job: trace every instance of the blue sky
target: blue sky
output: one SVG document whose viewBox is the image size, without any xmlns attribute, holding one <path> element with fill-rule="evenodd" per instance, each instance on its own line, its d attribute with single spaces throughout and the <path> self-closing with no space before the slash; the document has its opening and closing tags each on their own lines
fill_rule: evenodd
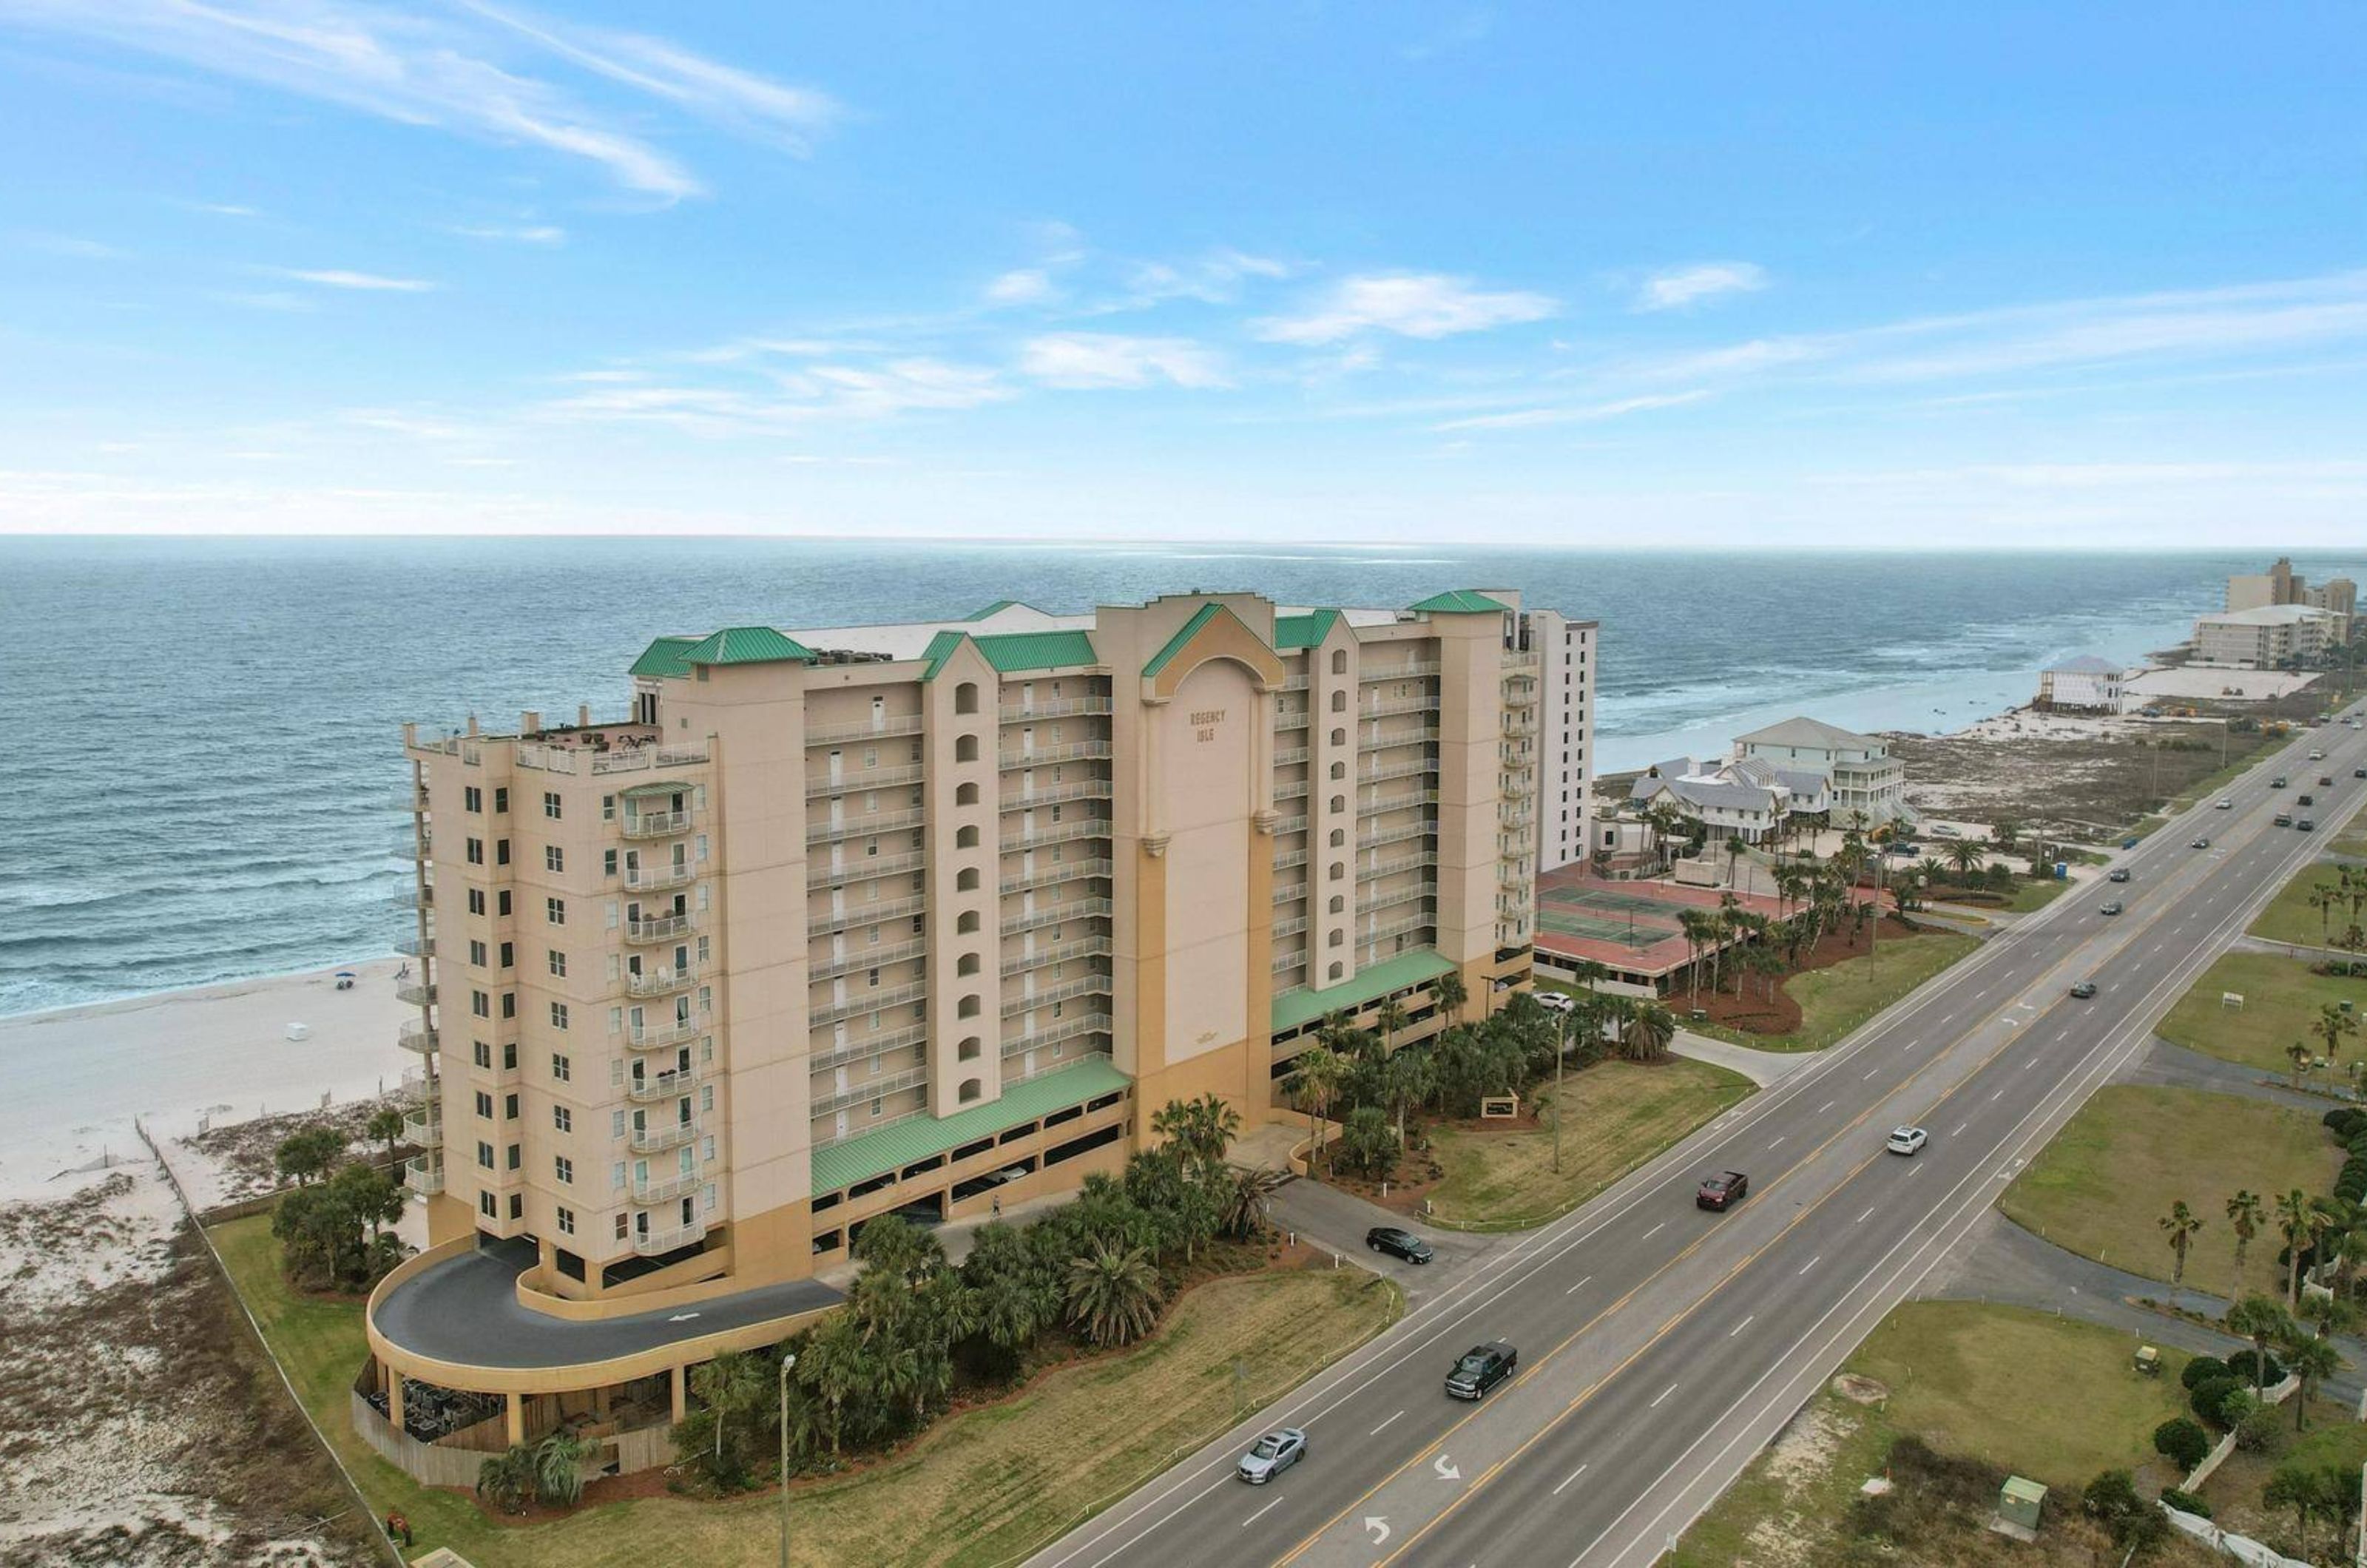
<svg viewBox="0 0 2367 1568">
<path fill-rule="evenodd" d="M 2354 539 L 2367 492 L 2367 157 L 2358 12 L 2342 6 L 526 6 L 311 0 L 0 0 L 0 531 L 729 532 L 1747 546 L 2335 544 Z"/>
</svg>

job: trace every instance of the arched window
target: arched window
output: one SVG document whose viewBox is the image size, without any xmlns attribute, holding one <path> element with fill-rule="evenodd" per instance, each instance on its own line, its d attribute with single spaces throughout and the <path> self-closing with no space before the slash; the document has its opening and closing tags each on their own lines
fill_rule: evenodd
<svg viewBox="0 0 2367 1568">
<path fill-rule="evenodd" d="M 1331 711 L 1337 713 L 1345 712 L 1347 705 L 1347 694 L 1344 690 L 1334 690 L 1331 695 Z"/>
<path fill-rule="evenodd" d="M 979 1059 L 982 1053 L 981 1040 L 976 1036 L 970 1036 L 962 1040 L 957 1046 L 957 1061 L 970 1061 Z"/>
<path fill-rule="evenodd" d="M 980 913 L 974 910 L 968 910 L 958 913 L 957 919 L 957 934 L 969 934 L 978 932 L 980 929 L 981 919 Z"/>
<path fill-rule="evenodd" d="M 980 972 L 981 962 L 980 955 L 974 953 L 968 953 L 958 955 L 957 963 L 957 976 L 967 976 L 975 975 Z"/>
<path fill-rule="evenodd" d="M 1333 929 L 1329 932 L 1327 945 L 1333 948 L 1342 947 L 1344 943 L 1344 931 L 1340 929 Z"/>
<path fill-rule="evenodd" d="M 1343 813 L 1346 809 L 1346 801 L 1344 795 L 1336 795 L 1331 797 L 1329 808 L 1331 812 L 1336 815 Z"/>
<path fill-rule="evenodd" d="M 962 1081 L 957 1091 L 957 1098 L 960 1102 L 967 1103 L 978 1101 L 982 1096 L 982 1083 L 980 1079 L 973 1077 Z"/>
<path fill-rule="evenodd" d="M 1336 827 L 1330 831 L 1330 847 L 1336 848 L 1343 848 L 1345 843 L 1345 829 Z"/>
<path fill-rule="evenodd" d="M 1330 778 L 1335 781 L 1345 779 L 1346 774 L 1346 766 L 1344 761 L 1335 761 L 1331 764 Z"/>
<path fill-rule="evenodd" d="M 1344 976 L 1343 964 L 1335 961 L 1329 965 L 1328 977 L 1331 981 L 1339 981 Z"/>
<path fill-rule="evenodd" d="M 980 786 L 975 783 L 963 783 L 957 786 L 955 805 L 959 806 L 976 806 L 980 804 Z"/>
<path fill-rule="evenodd" d="M 976 761 L 980 755 L 979 740 L 975 735 L 962 735 L 956 738 L 956 761 L 960 762 Z"/>
<path fill-rule="evenodd" d="M 1331 656 L 1331 672 L 1337 675 L 1345 675 L 1347 669 L 1347 651 L 1343 649 L 1333 650 Z"/>
<path fill-rule="evenodd" d="M 1330 744 L 1335 748 L 1342 747 L 1346 744 L 1347 733 L 1344 728 L 1333 728 L 1330 734 Z"/>
<path fill-rule="evenodd" d="M 1329 879 L 1334 881 L 1342 880 L 1344 875 L 1344 865 L 1341 863 L 1335 862 L 1331 863 L 1329 871 Z"/>
<path fill-rule="evenodd" d="M 1340 895 L 1334 895 L 1330 897 L 1328 908 L 1330 914 L 1338 915 L 1344 913 L 1344 897 Z"/>
<path fill-rule="evenodd" d="M 980 874 L 976 868 L 965 868 L 957 872 L 957 892 L 977 891 L 980 886 Z"/>
<path fill-rule="evenodd" d="M 957 685 L 955 692 L 955 712 L 958 715 L 972 715 L 978 713 L 979 700 L 979 691 L 975 682 L 964 682 Z"/>
<path fill-rule="evenodd" d="M 979 996 L 972 994 L 962 997 L 957 1005 L 957 1018 L 973 1018 L 980 1015 L 982 1004 Z"/>
<path fill-rule="evenodd" d="M 975 826 L 966 825 L 957 829 L 956 848 L 960 849 L 977 848 L 980 841 L 980 829 Z"/>
</svg>

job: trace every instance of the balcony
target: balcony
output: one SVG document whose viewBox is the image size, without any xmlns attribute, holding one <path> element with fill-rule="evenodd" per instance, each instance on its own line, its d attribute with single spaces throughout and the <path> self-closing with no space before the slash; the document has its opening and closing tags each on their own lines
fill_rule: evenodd
<svg viewBox="0 0 2367 1568">
<path fill-rule="evenodd" d="M 1434 726 L 1401 729 L 1360 739 L 1357 748 L 1361 753 L 1403 746 L 1433 743 L 1439 739 L 1439 731 Z"/>
<path fill-rule="evenodd" d="M 1272 895 L 1272 902 L 1277 905 L 1295 901 L 1306 897 L 1309 886 L 1303 881 L 1275 886 Z"/>
<path fill-rule="evenodd" d="M 629 943 L 645 944 L 674 941 L 688 935 L 696 924 L 693 913 L 683 911 L 626 919 L 624 926 L 625 941 Z"/>
<path fill-rule="evenodd" d="M 1537 724 L 1533 715 L 1513 711 L 1507 711 L 1501 732 L 1506 739 L 1533 739 L 1537 733 Z"/>
<path fill-rule="evenodd" d="M 1434 825 L 1427 823 L 1414 823 L 1359 834 L 1356 846 L 1361 852 L 1398 842 L 1432 836 L 1435 831 Z"/>
<path fill-rule="evenodd" d="M 636 1204 L 645 1206 L 678 1199 L 695 1192 L 701 1184 L 701 1175 L 694 1170 L 659 1179 L 640 1179 L 633 1182 L 630 1189 L 631 1201 Z"/>
<path fill-rule="evenodd" d="M 923 999 L 929 990 L 926 982 L 916 982 L 866 988 L 844 999 L 832 1001 L 810 1010 L 810 1022 L 815 1026 L 822 1026 L 887 1008 Z"/>
<path fill-rule="evenodd" d="M 1289 709 L 1277 705 L 1274 713 L 1273 727 L 1277 732 L 1307 728 L 1310 721 L 1310 712 L 1304 707 Z"/>
<path fill-rule="evenodd" d="M 808 727 L 805 732 L 805 744 L 810 747 L 913 736 L 921 732 L 924 721 L 919 713 L 906 715 L 884 716 L 877 720 L 866 719 L 852 723 Z"/>
<path fill-rule="evenodd" d="M 927 901 L 924 896 L 916 895 L 897 899 L 852 904 L 828 914 L 809 918 L 808 929 L 811 934 L 826 934 L 909 918 L 925 911 Z"/>
<path fill-rule="evenodd" d="M 1274 869 L 1279 871 L 1304 865 L 1308 858 L 1308 852 L 1305 847 L 1280 852 L 1275 854 L 1273 861 Z"/>
<path fill-rule="evenodd" d="M 682 1096 L 695 1089 L 700 1080 L 698 1070 L 694 1067 L 627 1079 L 627 1098 L 636 1103 L 651 1103 Z"/>
<path fill-rule="evenodd" d="M 1093 694 L 1084 697 L 1044 700 L 1002 706 L 999 710 L 999 721 L 1006 723 L 1082 715 L 1107 715 L 1111 710 L 1109 696 Z"/>
<path fill-rule="evenodd" d="M 1276 767 L 1303 763 L 1309 761 L 1310 750 L 1306 745 L 1276 750 L 1272 760 Z"/>
<path fill-rule="evenodd" d="M 1034 887 L 1042 887 L 1084 878 L 1105 878 L 1111 876 L 1114 869 L 1111 859 L 1096 859 L 1055 862 L 1001 878 L 998 891 L 1006 895 Z"/>
<path fill-rule="evenodd" d="M 1306 931 L 1308 923 L 1307 917 L 1299 916 L 1275 922 L 1272 929 L 1272 934 L 1277 938 L 1298 934 Z"/>
<path fill-rule="evenodd" d="M 681 968 L 628 972 L 625 977 L 625 987 L 628 995 L 636 998 L 662 997 L 687 990 L 698 982 L 698 975 L 695 965 Z"/>
<path fill-rule="evenodd" d="M 441 1076 L 434 1073 L 430 1067 L 424 1066 L 402 1069 L 399 1081 L 402 1092 L 407 1098 L 421 1099 L 437 1092 Z"/>
<path fill-rule="evenodd" d="M 1524 709 L 1534 707 L 1539 698 L 1535 681 L 1523 680 L 1508 682 L 1503 696 L 1504 705 L 1509 709 Z"/>
<path fill-rule="evenodd" d="M 1370 948 L 1383 942 L 1417 931 L 1435 927 L 1436 919 L 1434 913 L 1422 913 L 1381 925 L 1363 933 L 1358 940 Z M 1369 953 L 1364 962 L 1371 962 Z"/>
<path fill-rule="evenodd" d="M 912 763 L 898 766 L 871 769 L 856 773 L 810 777 L 807 782 L 806 793 L 809 799 L 830 795 L 868 792 L 920 783 L 926 773 L 923 764 Z"/>
<path fill-rule="evenodd" d="M 910 1068 L 894 1074 L 867 1078 L 814 1100 L 810 1110 L 813 1115 L 830 1115 L 843 1110 L 925 1086 L 929 1076 L 927 1067 Z"/>
<path fill-rule="evenodd" d="M 905 942 L 857 948 L 814 961 L 810 966 L 810 979 L 820 980 L 864 969 L 878 967 L 923 957 L 928 949 L 924 939 L 912 939 Z"/>
<path fill-rule="evenodd" d="M 444 1145 L 444 1131 L 441 1120 L 432 1110 L 423 1109 L 406 1113 L 403 1122 L 403 1140 L 425 1150 L 438 1150 Z"/>
<path fill-rule="evenodd" d="M 1524 772 L 1505 773 L 1500 780 L 1500 793 L 1509 798 L 1521 799 L 1527 798 L 1535 794 L 1536 785 L 1534 775 Z"/>
<path fill-rule="evenodd" d="M 1088 838 L 1107 838 L 1113 829 L 1110 818 L 1096 816 L 1040 827 L 1029 831 L 1003 839 L 998 847 L 1002 852 L 1018 852 Z"/>
<path fill-rule="evenodd" d="M 1430 677 L 1439 674 L 1441 667 L 1438 660 L 1395 661 L 1386 666 L 1365 665 L 1359 672 L 1359 682 L 1367 684 L 1390 681 Z"/>
<path fill-rule="evenodd" d="M 1104 778 L 1004 793 L 999 799 L 999 810 L 1005 812 L 1025 810 L 1034 807 L 1082 799 L 1108 799 L 1113 797 L 1113 782 Z"/>
<path fill-rule="evenodd" d="M 1355 782 L 1361 785 L 1374 784 L 1413 776 L 1436 773 L 1440 769 L 1436 758 L 1423 758 L 1407 761 L 1392 763 L 1363 772 Z"/>
<path fill-rule="evenodd" d="M 1305 799 L 1310 792 L 1310 782 L 1303 778 L 1274 785 L 1274 797 L 1277 801 Z"/>
<path fill-rule="evenodd" d="M 1366 868 L 1360 869 L 1358 875 L 1360 880 L 1376 880 L 1403 872 L 1434 866 L 1436 863 L 1436 853 L 1431 851 L 1424 851 L 1414 854 L 1401 856 L 1377 863 Z"/>
<path fill-rule="evenodd" d="M 899 811 L 872 813 L 809 824 L 806 836 L 808 844 L 823 843 L 922 827 L 927 818 L 925 809 L 913 808 Z"/>
<path fill-rule="evenodd" d="M 1006 958 L 1001 964 L 1001 975 L 1006 978 L 1029 970 L 1079 957 L 1109 955 L 1112 943 L 1107 936 L 1094 936 L 1053 945 L 1030 953 L 1024 953 Z"/>
<path fill-rule="evenodd" d="M 654 1127 L 633 1128 L 629 1139 L 629 1148 L 638 1155 L 666 1152 L 692 1143 L 699 1134 L 703 1123 L 696 1120 L 663 1123 Z"/>
<path fill-rule="evenodd" d="M 404 1165 L 403 1184 L 410 1191 L 422 1197 L 433 1197 L 444 1191 L 445 1182 L 441 1161 L 428 1156 L 419 1156 L 407 1160 Z"/>
<path fill-rule="evenodd" d="M 405 909 L 432 908 L 434 900 L 434 887 L 432 884 L 417 885 L 389 896 L 387 902 L 390 907 Z"/>
<path fill-rule="evenodd" d="M 643 1051 L 667 1048 L 694 1041 L 712 1024 L 708 1018 L 694 1016 L 677 1019 L 668 1019 L 628 1027 L 628 1044 L 630 1049 Z"/>
<path fill-rule="evenodd" d="M 1390 892 L 1381 893 L 1360 893 L 1358 898 L 1359 907 L 1365 911 L 1376 911 L 1434 897 L 1436 888 L 1426 880 Z"/>
<path fill-rule="evenodd" d="M 634 1252 L 642 1257 L 661 1257 L 704 1241 L 708 1227 L 703 1221 L 663 1231 L 635 1232 L 633 1238 Z"/>
<path fill-rule="evenodd" d="M 1269 968 L 1272 974 L 1283 974 L 1305 967 L 1308 955 L 1305 949 L 1274 954 Z"/>
<path fill-rule="evenodd" d="M 403 1049 L 424 1055 L 436 1052 L 438 1048 L 438 1036 L 436 1028 L 422 1022 L 406 1022 L 400 1027 L 397 1043 Z"/>
<path fill-rule="evenodd" d="M 999 768 L 1005 771 L 1074 761 L 1107 760 L 1112 754 L 1111 741 L 1105 739 L 1094 739 L 1027 749 L 1001 750 L 998 754 Z"/>
<path fill-rule="evenodd" d="M 1396 810 L 1418 808 L 1437 803 L 1438 792 L 1433 789 L 1424 789 L 1377 797 L 1365 801 L 1357 807 L 1359 818 L 1383 814 Z"/>
<path fill-rule="evenodd" d="M 1104 973 L 1087 976 L 1028 994 L 1006 996 L 1002 1002 L 1002 1017 L 1009 1017 L 1083 995 L 1110 996 L 1112 989 L 1112 977 Z"/>
<path fill-rule="evenodd" d="M 1043 906 L 1032 911 L 1002 919 L 1000 929 L 1004 935 L 1015 934 L 1080 919 L 1106 919 L 1114 914 L 1114 903 L 1108 898 L 1088 897 Z"/>
<path fill-rule="evenodd" d="M 1543 656 L 1536 650 L 1506 649 L 1501 660 L 1501 667 L 1507 674 L 1515 674 L 1525 671 L 1534 672 L 1541 669 Z"/>
<path fill-rule="evenodd" d="M 829 1068 L 912 1048 L 925 1042 L 929 1032 L 927 1023 L 923 1022 L 894 1030 L 865 1034 L 825 1051 L 814 1053 L 810 1058 L 810 1066 L 814 1069 Z"/>
<path fill-rule="evenodd" d="M 839 884 L 850 884 L 869 879 L 919 871 L 926 864 L 926 855 L 919 851 L 899 854 L 860 857 L 847 862 L 821 863 L 808 863 L 807 884 L 810 890 Z"/>
<path fill-rule="evenodd" d="M 1305 832 L 1308 826 L 1308 815 L 1302 811 L 1295 815 L 1277 818 L 1274 826 L 1274 834 L 1278 837 Z"/>
<path fill-rule="evenodd" d="M 1305 691 L 1309 688 L 1311 677 L 1309 673 L 1303 671 L 1299 673 L 1286 675 L 1282 687 L 1286 691 Z"/>
<path fill-rule="evenodd" d="M 1059 1020 L 1043 1030 L 1004 1038 L 1000 1055 L 1005 1059 L 1023 1055 L 1029 1050 L 1042 1049 L 1082 1035 L 1113 1032 L 1113 1018 L 1107 1011 Z"/>
<path fill-rule="evenodd" d="M 1408 714 L 1434 712 L 1439 705 L 1435 697 L 1417 696 L 1364 705 L 1356 709 L 1355 716 L 1359 721 Z"/>
<path fill-rule="evenodd" d="M 694 881 L 698 874 L 696 866 L 686 861 L 675 863 L 662 863 L 654 866 L 629 865 L 625 868 L 622 879 L 623 887 L 629 892 L 659 892 L 684 886 Z"/>
<path fill-rule="evenodd" d="M 710 759 L 705 745 L 682 746 L 632 745 L 603 750 L 585 747 L 524 743 L 515 747 L 515 757 L 518 766 L 554 773 L 605 775 L 702 764 Z"/>
<path fill-rule="evenodd" d="M 407 1006 L 423 1007 L 434 1005 L 436 1001 L 437 987 L 431 982 L 410 982 L 397 986 L 395 994 L 398 1000 Z"/>
<path fill-rule="evenodd" d="M 693 813 L 686 810 L 629 813 L 622 818 L 619 826 L 622 836 L 629 840 L 650 840 L 682 835 L 690 829 Z"/>
<path fill-rule="evenodd" d="M 400 939 L 395 944 L 398 953 L 415 958 L 434 958 L 436 952 L 436 942 L 434 936 L 421 937 L 413 935 Z"/>
</svg>

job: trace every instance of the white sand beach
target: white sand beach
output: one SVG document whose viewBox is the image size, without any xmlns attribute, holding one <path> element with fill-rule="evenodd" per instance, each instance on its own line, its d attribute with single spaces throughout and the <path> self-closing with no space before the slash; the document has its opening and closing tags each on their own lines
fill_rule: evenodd
<svg viewBox="0 0 2367 1568">
<path fill-rule="evenodd" d="M 161 1137 L 187 1135 L 208 1118 L 218 1123 L 339 1104 L 393 1089 L 414 1059 L 396 1044 L 398 1025 L 414 1012 L 395 998 L 395 977 L 403 961 L 391 957 L 349 964 L 358 978 L 353 990 L 337 991 L 333 969 L 198 987 L 120 1001 L 0 1019 L 0 1068 L 12 1083 L 15 1111 L 0 1136 L 0 1202 L 56 1197 L 101 1177 L 100 1159 L 148 1158 L 132 1126 L 137 1115 Z M 306 1024 L 310 1037 L 300 1042 L 285 1038 L 290 1022 Z"/>
</svg>

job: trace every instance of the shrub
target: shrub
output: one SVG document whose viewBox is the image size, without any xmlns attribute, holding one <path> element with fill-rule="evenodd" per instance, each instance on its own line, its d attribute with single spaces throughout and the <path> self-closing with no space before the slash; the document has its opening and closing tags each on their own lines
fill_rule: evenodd
<svg viewBox="0 0 2367 1568">
<path fill-rule="evenodd" d="M 2166 1488 L 2159 1495 L 2159 1502 L 2168 1507 L 2205 1519 L 2212 1517 L 2212 1509 L 2203 1498 L 2179 1488 Z"/>
<path fill-rule="evenodd" d="M 2201 1426 L 2188 1417 L 2180 1416 L 2164 1422 L 2154 1430 L 2153 1442 L 2156 1450 L 2176 1463 L 2182 1473 L 2192 1470 L 2207 1454 L 2212 1445 L 2211 1440 Z"/>
<path fill-rule="evenodd" d="M 2353 1108 L 2342 1107 L 2327 1111 L 2322 1118 L 2322 1124 L 2334 1133 L 2338 1138 L 2347 1142 L 2357 1136 L 2367 1121 L 2361 1111 Z"/>
<path fill-rule="evenodd" d="M 2252 1405 L 2234 1426 L 2237 1448 L 2248 1453 L 2264 1452 L 2273 1447 L 2281 1437 L 2284 1424 L 2278 1409 L 2271 1405 L 2260 1405 L 2247 1394 L 2245 1402 Z"/>
<path fill-rule="evenodd" d="M 2286 1371 L 2272 1351 L 2257 1359 L 2263 1364 L 2255 1371 L 2256 1352 L 2248 1348 L 2229 1357 L 2225 1363 L 2228 1374 L 2240 1380 L 2248 1386 L 2272 1387 L 2283 1381 Z"/>
<path fill-rule="evenodd" d="M 2231 1395 L 2240 1393 L 2249 1399 L 2249 1392 L 2241 1382 L 2224 1373 L 2220 1376 L 2208 1379 L 2195 1385 L 2190 1395 L 2190 1405 L 2195 1416 L 2204 1423 L 2217 1429 L 2225 1430 L 2233 1423 L 2222 1415 L 2223 1406 Z"/>
<path fill-rule="evenodd" d="M 2367 1127 L 2349 1136 L 2345 1141 L 2346 1154 L 2352 1157 L 2367 1156 Z"/>
<path fill-rule="evenodd" d="M 2191 1392 L 2204 1381 L 2229 1376 L 2227 1364 L 2218 1359 L 2204 1355 L 2196 1355 L 2186 1363 L 2180 1374 L 2182 1385 Z"/>
</svg>

